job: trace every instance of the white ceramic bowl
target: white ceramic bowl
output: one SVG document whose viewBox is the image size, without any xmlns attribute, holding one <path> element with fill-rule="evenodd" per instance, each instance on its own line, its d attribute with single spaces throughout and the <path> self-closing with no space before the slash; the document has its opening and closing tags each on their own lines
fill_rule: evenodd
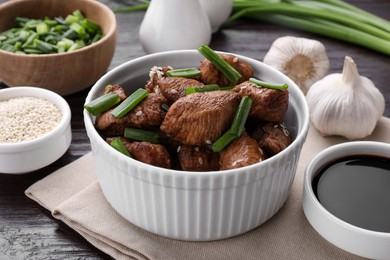
<svg viewBox="0 0 390 260">
<path fill-rule="evenodd" d="M 377 142 L 361 141 L 355 141 L 332 146 L 319 153 L 308 165 L 304 177 L 303 210 L 309 222 L 320 235 L 333 244 L 342 249 L 360 256 L 372 259 L 390 259 L 390 233 L 373 231 L 358 227 L 342 220 L 331 213 L 320 203 L 313 191 L 312 181 L 316 173 L 323 166 L 336 159 L 351 155 L 361 154 L 366 155 L 375 155 L 389 158 L 390 154 L 390 144 Z"/>
<path fill-rule="evenodd" d="M 62 113 L 62 118 L 58 125 L 51 131 L 35 139 L 28 141 L 16 143 L 0 143 L 0 173 L 17 174 L 30 172 L 44 167 L 52 163 L 61 157 L 68 150 L 71 140 L 71 125 L 70 127 L 71 112 L 68 103 L 59 95 L 49 90 L 35 87 L 26 87 L 22 86 L 20 87 L 8 88 L 0 90 L 0 101 L 23 96 L 29 96 L 41 98 L 51 101 L 58 106 Z"/>
<path fill-rule="evenodd" d="M 273 216 L 286 201 L 294 178 L 299 155 L 307 134 L 309 125 L 309 115 L 304 96 L 296 85 L 289 79 L 274 69 L 256 60 L 237 55 L 241 59 L 252 65 L 256 77 L 273 82 L 285 82 L 289 84 L 290 98 L 289 107 L 285 121 L 290 132 L 294 138 L 293 143 L 281 153 L 260 163 L 234 170 L 207 172 L 194 172 L 165 169 L 145 164 L 127 157 L 114 150 L 103 140 L 94 127 L 94 118 L 84 109 L 84 117 L 87 133 L 90 139 L 99 181 L 104 194 L 108 201 L 117 212 L 132 223 L 146 230 L 159 235 L 182 240 L 203 241 L 221 239 L 238 235 L 257 227 Z M 196 50 L 180 50 L 153 54 L 138 58 L 121 65 L 107 73 L 92 88 L 86 99 L 86 104 L 101 95 L 106 84 L 119 84 L 129 91 L 143 87 L 148 77 L 150 67 L 171 65 L 176 68 L 198 66 L 203 58 Z"/>
</svg>

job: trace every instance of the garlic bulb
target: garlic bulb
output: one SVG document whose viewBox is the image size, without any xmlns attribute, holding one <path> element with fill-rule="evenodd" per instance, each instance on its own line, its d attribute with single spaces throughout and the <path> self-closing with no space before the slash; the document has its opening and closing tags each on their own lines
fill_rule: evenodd
<svg viewBox="0 0 390 260">
<path fill-rule="evenodd" d="M 383 96 L 370 79 L 359 75 L 357 67 L 352 58 L 347 56 L 345 59 L 342 74 L 338 73 L 328 75 L 314 84 L 309 90 L 306 96 L 307 102 L 309 107 L 311 120 L 314 126 L 324 135 L 339 135 L 351 140 L 364 138 L 372 133 L 379 119 L 383 114 L 385 106 L 385 101 Z"/>
<path fill-rule="evenodd" d="M 289 77 L 300 87 L 304 94 L 306 94 L 311 85 L 315 82 L 327 75 L 329 68 L 329 60 L 324 46 L 321 42 L 314 40 L 303 38 L 288 36 L 278 38 L 274 41 L 268 52 L 265 56 L 263 62 L 268 65 L 277 69 Z"/>
</svg>

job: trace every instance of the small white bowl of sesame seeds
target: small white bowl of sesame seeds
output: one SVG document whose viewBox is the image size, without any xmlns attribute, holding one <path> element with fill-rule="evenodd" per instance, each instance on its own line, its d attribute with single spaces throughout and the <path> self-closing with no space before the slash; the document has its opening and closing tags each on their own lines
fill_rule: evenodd
<svg viewBox="0 0 390 260">
<path fill-rule="evenodd" d="M 70 122 L 71 116 L 70 107 L 63 97 L 49 90 L 37 87 L 21 86 L 12 88 L 0 89 L 0 173 L 15 174 L 19 174 L 31 172 L 44 167 L 52 163 L 58 159 L 68 150 L 72 138 Z"/>
</svg>

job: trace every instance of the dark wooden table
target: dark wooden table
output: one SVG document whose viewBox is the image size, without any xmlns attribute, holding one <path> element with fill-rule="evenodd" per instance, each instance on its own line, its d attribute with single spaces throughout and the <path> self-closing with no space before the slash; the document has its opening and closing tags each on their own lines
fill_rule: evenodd
<svg viewBox="0 0 390 260">
<path fill-rule="evenodd" d="M 0 259 L 106 259 L 110 257 L 95 248 L 74 231 L 61 222 L 53 218 L 49 212 L 24 195 L 24 191 L 31 185 L 57 169 L 77 159 L 90 151 L 90 145 L 85 131 L 82 114 L 83 104 L 89 88 L 76 94 L 70 95 L 65 97 L 72 109 L 72 127 L 73 139 L 69 149 L 62 157 L 51 165 L 32 173 L 24 175 L 16 175 L 0 174 Z M 341 71 L 344 58 L 347 54 L 352 57 L 358 65 L 360 74 L 370 78 L 382 92 L 386 99 L 386 107 L 385 116 L 390 117 L 390 57 L 360 47 L 315 35 L 263 23 L 246 20 L 237 23 L 214 34 L 210 45 L 213 49 L 246 55 L 261 61 L 274 40 L 281 36 L 290 35 L 316 39 L 320 41 L 326 46 L 330 62 L 330 73 Z M 115 55 L 110 66 L 110 70 L 124 62 L 145 54 L 139 42 L 138 32 L 144 13 L 143 11 L 134 13 L 122 13 L 116 15 L 119 26 L 119 36 Z M 390 20 L 390 0 L 350 0 L 349 2 L 389 20 Z M 100 0 L 111 8 L 116 8 L 129 5 L 132 0 Z M 0 0 L 0 4 L 6 1 Z M 0 84 L 0 88 L 5 86 Z"/>
</svg>

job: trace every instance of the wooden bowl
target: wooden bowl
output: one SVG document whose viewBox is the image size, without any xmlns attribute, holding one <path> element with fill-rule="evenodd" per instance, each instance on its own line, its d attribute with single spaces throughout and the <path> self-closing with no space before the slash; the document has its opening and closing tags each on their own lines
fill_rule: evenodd
<svg viewBox="0 0 390 260">
<path fill-rule="evenodd" d="M 101 40 L 93 44 L 72 52 L 56 54 L 17 54 L 0 50 L 0 80 L 10 87 L 27 85 L 49 89 L 61 95 L 65 95 L 77 92 L 90 86 L 96 82 L 106 71 L 112 59 L 115 50 L 116 44 L 117 25 L 115 16 L 111 9 L 98 1 L 88 0 L 15 0 L 0 4 L 0 31 L 4 31 L 15 26 L 15 18 L 18 16 L 32 18 L 41 18 L 48 17 L 52 18 L 60 16 L 64 17 L 76 10 L 79 10 L 88 18 L 101 26 L 104 36 Z"/>
</svg>

